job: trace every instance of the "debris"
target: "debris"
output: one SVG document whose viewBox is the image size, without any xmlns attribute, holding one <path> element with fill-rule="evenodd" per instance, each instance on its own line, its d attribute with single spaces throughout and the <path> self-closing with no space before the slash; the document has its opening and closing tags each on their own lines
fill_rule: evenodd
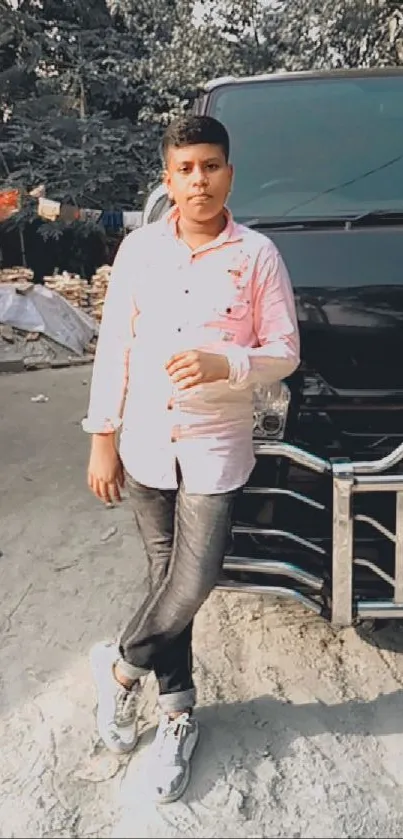
<svg viewBox="0 0 403 839">
<path fill-rule="evenodd" d="M 98 323 L 81 308 L 76 308 L 61 295 L 40 284 L 33 285 L 30 291 L 23 295 L 18 295 L 14 284 L 2 284 L 0 286 L 0 323 L 21 331 L 25 334 L 25 344 L 27 344 L 27 336 L 36 333 L 51 339 L 59 346 L 64 347 L 68 350 L 70 355 L 82 356 L 86 347 L 98 333 Z M 26 355 L 36 354 L 33 348 L 38 342 L 29 341 L 30 351 Z"/>
<path fill-rule="evenodd" d="M 8 364 L 10 359 L 19 358 L 21 371 L 37 369 L 37 364 L 41 367 L 59 366 L 70 367 L 69 357 L 72 352 L 67 348 L 62 346 L 48 336 L 42 334 L 35 340 L 28 340 L 29 333 L 25 330 L 14 327 L 10 327 L 13 333 L 13 343 L 1 340 L 1 330 L 5 327 L 0 326 L 0 372 L 13 372 L 14 368 Z M 3 366 L 5 361 L 6 367 Z M 19 368 L 16 372 L 20 372 Z"/>
<path fill-rule="evenodd" d="M 102 265 L 95 273 L 89 281 L 82 278 L 77 274 L 71 274 L 66 271 L 59 273 L 55 272 L 52 276 L 44 276 L 44 285 L 51 290 L 55 291 L 70 302 L 74 307 L 83 309 L 88 314 L 98 322 L 101 320 L 104 301 L 109 282 L 111 270 L 111 266 L 107 265 Z"/>
<path fill-rule="evenodd" d="M 65 271 L 61 273 L 55 273 L 51 276 L 46 276 L 43 278 L 45 287 L 56 292 L 62 296 L 77 308 L 88 309 L 88 293 L 89 285 L 88 281 L 84 280 L 78 275 Z"/>
<path fill-rule="evenodd" d="M 52 275 L 44 275 L 43 280 L 43 285 L 50 290 L 56 292 L 76 308 L 80 308 L 99 323 L 102 316 L 102 311 L 111 273 L 111 266 L 106 264 L 99 267 L 89 280 L 83 278 L 78 274 L 65 271 L 60 272 L 56 270 Z M 0 270 L 0 283 L 13 285 L 17 292 L 23 294 L 29 291 L 33 285 L 33 271 L 20 267 L 14 267 Z"/>
<path fill-rule="evenodd" d="M 70 569 L 77 566 L 78 561 L 71 562 L 73 563 L 57 566 L 55 566 L 53 570 L 56 572 L 62 572 Z"/>
<path fill-rule="evenodd" d="M 33 271 L 29 269 L 25 268 L 21 266 L 16 266 L 11 268 L 7 268 L 0 270 L 0 283 L 19 283 L 17 284 L 31 283 L 33 279 L 34 275 Z"/>
<path fill-rule="evenodd" d="M 116 526 L 111 525 L 101 536 L 101 541 L 104 542 L 108 541 L 111 538 L 118 532 L 118 530 L 117 526 Z"/>
<path fill-rule="evenodd" d="M 14 343 L 14 335 L 13 330 L 10 326 L 5 324 L 1 324 L 0 327 L 0 336 L 1 338 L 9 343 Z"/>
<path fill-rule="evenodd" d="M 90 297 L 91 301 L 89 314 L 99 323 L 102 317 L 102 312 L 111 272 L 111 266 L 105 265 L 100 267 L 92 277 L 90 288 Z"/>
<path fill-rule="evenodd" d="M 95 336 L 87 346 L 85 351 L 89 354 L 95 355 L 96 350 L 97 346 L 97 340 Z"/>
<path fill-rule="evenodd" d="M 56 271 L 52 276 L 43 277 L 43 284 L 33 284 L 33 272 L 22 267 L 16 267 L 0 270 L 0 372 L 69 367 L 75 364 L 92 364 L 97 346 L 97 334 L 111 272 L 111 265 L 102 265 L 88 281 L 77 274 Z M 18 356 L 19 364 L 14 360 Z"/>
<path fill-rule="evenodd" d="M 31 397 L 31 402 L 36 403 L 45 403 L 49 401 L 49 397 L 48 397 L 43 394 L 38 394 L 37 396 L 33 397 Z"/>
<path fill-rule="evenodd" d="M 20 283 L 14 284 L 14 287 L 17 294 L 24 295 L 28 293 L 34 286 L 35 284 L 31 282 L 27 282 L 29 283 Z"/>
</svg>

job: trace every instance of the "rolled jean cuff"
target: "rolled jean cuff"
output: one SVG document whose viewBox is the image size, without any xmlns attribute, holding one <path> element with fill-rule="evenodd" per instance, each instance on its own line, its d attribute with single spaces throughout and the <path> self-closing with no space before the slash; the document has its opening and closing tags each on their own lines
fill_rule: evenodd
<svg viewBox="0 0 403 839">
<path fill-rule="evenodd" d="M 129 663 L 120 657 L 117 663 L 119 668 L 119 672 L 125 677 L 130 680 L 136 681 L 145 676 L 150 672 L 145 669 Z"/>
<path fill-rule="evenodd" d="M 191 688 L 185 691 L 163 694 L 159 696 L 158 702 L 161 709 L 164 713 L 170 713 L 184 711 L 194 707 L 196 703 L 196 688 Z"/>
</svg>

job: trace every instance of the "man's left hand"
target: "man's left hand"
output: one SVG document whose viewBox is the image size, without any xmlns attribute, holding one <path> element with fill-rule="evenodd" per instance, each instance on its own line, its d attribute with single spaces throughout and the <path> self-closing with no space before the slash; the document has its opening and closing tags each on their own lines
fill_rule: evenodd
<svg viewBox="0 0 403 839">
<path fill-rule="evenodd" d="M 229 373 L 229 363 L 227 359 L 224 355 L 217 354 L 195 350 L 182 352 L 172 357 L 166 366 L 167 371 L 173 383 L 177 384 L 179 390 L 185 390 L 199 385 L 228 379 Z"/>
</svg>

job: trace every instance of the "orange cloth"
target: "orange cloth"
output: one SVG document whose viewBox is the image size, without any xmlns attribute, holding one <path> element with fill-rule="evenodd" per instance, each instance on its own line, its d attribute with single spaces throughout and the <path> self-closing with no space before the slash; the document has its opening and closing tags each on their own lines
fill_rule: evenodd
<svg viewBox="0 0 403 839">
<path fill-rule="evenodd" d="M 3 221 L 7 219 L 14 213 L 19 209 L 20 193 L 18 189 L 17 189 L 0 192 L 0 221 Z"/>
</svg>

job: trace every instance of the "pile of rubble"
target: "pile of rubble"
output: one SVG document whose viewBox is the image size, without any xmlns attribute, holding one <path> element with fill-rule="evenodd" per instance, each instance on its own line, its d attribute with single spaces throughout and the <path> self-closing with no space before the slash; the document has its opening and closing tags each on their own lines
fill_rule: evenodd
<svg viewBox="0 0 403 839">
<path fill-rule="evenodd" d="M 44 284 L 47 288 L 60 294 L 74 306 L 88 311 L 89 305 L 88 290 L 89 286 L 88 282 L 84 280 L 77 274 L 70 274 L 66 271 L 59 273 L 55 273 L 51 276 L 46 276 L 43 278 Z"/>
<path fill-rule="evenodd" d="M 96 334 L 77 357 L 71 350 L 44 334 L 9 325 L 6 319 L 0 326 L 0 372 L 10 372 L 22 369 L 36 369 L 44 367 L 60 367 L 78 363 L 87 363 L 92 360 L 96 349 Z M 105 265 L 98 269 L 89 282 L 76 274 L 71 274 L 65 271 L 61 273 L 56 272 L 51 276 L 44 277 L 44 286 L 57 293 L 72 305 L 99 323 L 102 316 L 102 309 L 110 276 L 111 266 Z M 5 285 L 12 285 L 23 297 L 39 287 L 33 284 L 34 276 L 32 270 L 17 266 L 0 270 L 0 286 L 5 290 Z"/>
<path fill-rule="evenodd" d="M 83 279 L 78 274 L 71 274 L 66 271 L 59 273 L 55 273 L 51 276 L 44 276 L 44 285 L 48 288 L 55 291 L 65 298 L 74 306 L 82 309 L 99 323 L 102 316 L 102 311 L 111 271 L 111 266 L 105 265 L 100 267 L 92 277 L 90 281 Z"/>
<path fill-rule="evenodd" d="M 90 289 L 89 293 L 91 302 L 90 305 L 90 315 L 98 322 L 100 322 L 102 317 L 102 311 L 111 273 L 111 266 L 105 265 L 100 267 L 92 277 L 90 285 Z"/>
<path fill-rule="evenodd" d="M 35 370 L 47 368 L 60 368 L 91 363 L 93 359 L 95 348 L 95 342 L 86 347 L 85 353 L 80 356 L 73 355 L 69 349 L 55 342 L 49 337 L 37 332 L 28 332 L 0 323 L 0 373 L 21 372 L 25 370 Z"/>
<path fill-rule="evenodd" d="M 0 270 L 0 283 L 14 284 L 23 285 L 27 283 L 31 283 L 33 280 L 33 271 L 27 268 L 17 266 L 15 267 Z"/>
<path fill-rule="evenodd" d="M 60 273 L 56 271 L 53 275 L 43 277 L 44 286 L 61 295 L 75 307 L 80 308 L 99 323 L 102 317 L 102 310 L 110 277 L 111 265 L 102 265 L 89 280 L 83 279 L 80 275 L 64 271 Z M 0 270 L 0 283 L 4 283 L 24 286 L 33 282 L 33 271 L 19 266 Z"/>
</svg>

